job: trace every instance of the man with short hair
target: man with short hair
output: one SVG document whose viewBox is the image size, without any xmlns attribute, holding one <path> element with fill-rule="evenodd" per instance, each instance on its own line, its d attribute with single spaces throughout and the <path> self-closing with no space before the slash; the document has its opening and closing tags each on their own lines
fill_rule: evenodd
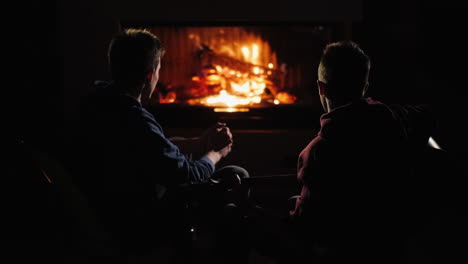
<svg viewBox="0 0 468 264">
<path fill-rule="evenodd" d="M 126 29 L 115 36 L 110 43 L 108 54 L 108 60 L 113 82 L 97 82 L 95 92 L 83 101 L 76 141 L 76 151 L 74 160 L 74 179 L 89 201 L 90 206 L 101 221 L 111 240 L 121 249 L 137 257 L 163 244 L 169 239 L 189 230 L 181 230 L 186 219 L 184 207 L 189 194 L 183 191 L 183 186 L 195 183 L 207 183 L 211 178 L 228 177 L 240 178 L 248 177 L 248 173 L 242 168 L 235 166 L 227 166 L 215 172 L 215 165 L 230 153 L 233 141 L 229 127 L 224 123 L 217 124 L 196 138 L 179 138 L 172 140 L 166 137 L 161 126 L 154 115 L 144 108 L 155 90 L 158 80 L 161 60 L 165 51 L 159 39 L 149 31 L 138 29 Z M 187 154 L 192 154 L 190 159 Z"/>
<path fill-rule="evenodd" d="M 316 253 L 332 260 L 339 261 L 354 259 L 379 263 L 396 261 L 401 255 L 402 239 L 411 207 L 410 193 L 412 178 L 412 153 L 419 147 L 424 147 L 421 143 L 427 143 L 435 124 L 427 110 L 421 106 L 404 106 L 388 105 L 365 96 L 369 85 L 370 59 L 355 42 L 345 41 L 328 44 L 325 48 L 318 69 L 318 91 L 325 114 L 320 117 L 321 126 L 318 134 L 299 155 L 297 176 L 302 188 L 294 209 L 290 213 L 294 222 L 298 223 L 306 235 L 315 245 Z"/>
<path fill-rule="evenodd" d="M 318 67 L 318 93 L 325 113 L 320 117 L 320 127 L 318 133 L 298 155 L 297 176 L 301 194 L 290 199 L 294 206 L 287 216 L 279 218 L 258 206 L 248 214 L 248 231 L 250 246 L 282 263 L 297 263 L 305 261 L 312 263 L 399 263 L 407 235 L 413 221 L 415 201 L 417 181 L 414 177 L 413 168 L 417 149 L 424 147 L 435 124 L 427 110 L 421 106 L 406 106 L 388 105 L 365 96 L 369 85 L 370 59 L 355 42 L 343 41 L 328 44 L 325 48 Z"/>
</svg>

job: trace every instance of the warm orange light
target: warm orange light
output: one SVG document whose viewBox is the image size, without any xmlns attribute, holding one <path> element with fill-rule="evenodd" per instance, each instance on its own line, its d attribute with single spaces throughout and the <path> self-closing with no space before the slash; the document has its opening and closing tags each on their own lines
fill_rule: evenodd
<svg viewBox="0 0 468 264">
<path fill-rule="evenodd" d="M 241 48 L 241 51 L 244 57 L 244 60 L 249 61 L 250 57 L 250 51 L 248 47 L 245 46 Z"/>
<path fill-rule="evenodd" d="M 232 88 L 234 92 L 241 93 L 248 93 L 250 91 L 250 87 L 248 82 L 242 83 L 244 84 L 239 84 L 232 82 L 230 83 Z"/>
<path fill-rule="evenodd" d="M 260 68 L 258 67 L 253 67 L 252 71 L 253 71 L 254 74 L 260 74 Z"/>
<path fill-rule="evenodd" d="M 233 107 L 239 105 L 247 105 L 250 103 L 250 99 L 248 98 L 241 97 L 228 94 L 225 90 L 221 90 L 219 94 L 218 95 L 210 96 L 206 97 L 204 101 L 207 105 L 218 106 L 224 106 Z"/>
<path fill-rule="evenodd" d="M 278 73 L 274 68 L 278 63 L 276 57 L 269 44 L 257 36 L 249 36 L 239 45 L 228 45 L 224 43 L 217 46 L 213 44 L 215 52 L 212 62 L 210 62 L 213 67 L 208 70 L 206 76 L 195 76 L 191 78 L 196 84 L 195 89 L 198 89 L 199 93 L 187 102 L 192 105 L 202 105 L 215 107 L 214 111 L 231 112 L 245 111 L 235 109 L 250 109 L 244 107 L 262 104 L 288 104 L 296 102 L 295 96 L 285 92 L 280 92 L 283 88 L 284 84 L 279 82 Z M 192 39 L 198 36 L 191 36 Z"/>
<path fill-rule="evenodd" d="M 252 57 L 251 62 L 254 64 L 258 64 L 259 54 L 259 46 L 257 44 L 253 44 L 252 47 Z"/>
<path fill-rule="evenodd" d="M 213 109 L 215 113 L 216 112 L 248 112 L 251 110 L 248 108 L 239 107 L 235 107 L 223 108 L 217 107 Z"/>
<path fill-rule="evenodd" d="M 260 55 L 260 49 L 258 44 L 252 44 L 250 49 L 248 46 L 243 46 L 241 49 L 242 54 L 245 61 L 254 64 L 259 64 L 259 60 L 260 58 L 259 53 Z"/>
<path fill-rule="evenodd" d="M 288 104 L 293 104 L 296 100 L 297 99 L 296 96 L 290 94 L 285 92 L 279 92 L 276 96 L 276 97 L 279 102 L 279 103 Z"/>
<path fill-rule="evenodd" d="M 209 75 L 208 77 L 207 75 L 207 80 L 210 81 L 220 81 L 221 79 L 222 78 L 218 75 Z"/>
<path fill-rule="evenodd" d="M 40 169 L 41 171 L 44 176 L 49 183 L 52 183 L 51 179 L 50 179 L 45 171 L 41 168 Z"/>
<path fill-rule="evenodd" d="M 259 96 L 255 96 L 252 98 L 252 102 L 255 103 L 260 103 L 261 101 L 261 97 Z"/>
</svg>

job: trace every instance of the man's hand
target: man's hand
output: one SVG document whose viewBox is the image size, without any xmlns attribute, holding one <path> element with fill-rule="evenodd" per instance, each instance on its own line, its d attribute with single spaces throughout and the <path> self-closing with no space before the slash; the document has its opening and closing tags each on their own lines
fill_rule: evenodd
<svg viewBox="0 0 468 264">
<path fill-rule="evenodd" d="M 219 123 L 209 128 L 199 137 L 199 141 L 206 154 L 204 155 L 207 157 L 215 164 L 221 159 L 227 156 L 231 151 L 232 145 L 233 143 L 232 134 L 230 131 L 229 127 L 227 127 L 225 123 Z"/>
<path fill-rule="evenodd" d="M 230 131 L 229 127 L 227 127 L 225 123 L 218 122 L 217 124 L 207 129 L 200 137 L 201 144 L 204 146 L 206 151 L 210 151 L 212 150 L 217 151 L 221 151 L 225 153 L 229 153 L 233 142 L 232 134 Z"/>
<path fill-rule="evenodd" d="M 213 164 L 217 164 L 220 160 L 228 155 L 231 151 L 232 144 L 230 144 L 226 146 L 218 151 L 212 150 L 208 151 L 205 155 L 205 157 L 209 158 L 213 163 Z"/>
<path fill-rule="evenodd" d="M 223 158 L 227 156 L 231 151 L 232 147 L 232 144 L 230 144 L 228 145 L 223 148 L 219 150 L 219 152 Z"/>
</svg>

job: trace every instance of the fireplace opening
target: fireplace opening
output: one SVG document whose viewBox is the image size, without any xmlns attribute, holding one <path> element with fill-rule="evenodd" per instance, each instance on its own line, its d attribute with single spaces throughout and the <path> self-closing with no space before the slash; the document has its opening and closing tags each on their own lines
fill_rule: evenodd
<svg viewBox="0 0 468 264">
<path fill-rule="evenodd" d="M 209 123 L 211 119 L 250 120 L 271 120 L 279 118 L 287 119 L 296 124 L 296 116 L 318 113 L 321 107 L 316 88 L 317 68 L 323 47 L 335 38 L 338 25 L 310 23 L 249 23 L 227 22 L 188 23 L 127 21 L 121 24 L 122 28 L 136 27 L 147 29 L 159 37 L 167 49 L 162 62 L 157 90 L 150 104 L 164 120 L 164 113 L 188 115 L 197 123 L 201 118 Z"/>
</svg>

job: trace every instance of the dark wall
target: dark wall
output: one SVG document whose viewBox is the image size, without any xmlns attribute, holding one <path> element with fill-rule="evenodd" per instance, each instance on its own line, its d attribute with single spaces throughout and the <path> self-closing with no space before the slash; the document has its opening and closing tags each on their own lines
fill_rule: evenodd
<svg viewBox="0 0 468 264">
<path fill-rule="evenodd" d="M 423 49 L 423 61 L 427 73 L 433 86 L 433 93 L 432 100 L 433 104 L 438 106 L 440 118 L 440 127 L 439 134 L 442 142 L 450 149 L 460 154 L 464 162 L 468 161 L 468 131 L 466 123 L 468 119 L 466 105 L 468 101 L 468 94 L 466 91 L 468 87 L 467 80 L 468 46 L 467 48 L 468 38 L 466 28 L 466 15 L 468 12 L 468 7 L 464 7 L 459 3 L 448 5 L 441 5 L 441 3 L 436 1 L 430 1 L 424 5 L 425 11 L 423 19 L 424 27 L 422 31 L 425 45 Z"/>
<path fill-rule="evenodd" d="M 353 39 L 360 43 L 372 59 L 372 70 L 370 80 L 370 95 L 387 102 L 404 103 L 427 103 L 432 105 L 437 115 L 438 127 L 434 137 L 444 148 L 458 155 L 461 159 L 466 161 L 468 157 L 468 149 L 467 130 L 464 124 L 467 112 L 464 106 L 468 99 L 464 91 L 466 86 L 466 62 L 468 58 L 467 50 L 463 43 L 466 43 L 466 25 L 464 21 L 468 9 L 455 1 L 363 1 L 363 20 L 353 24 Z"/>
<path fill-rule="evenodd" d="M 62 96 L 65 92 L 62 85 L 63 75 L 63 70 L 60 60 L 62 47 L 60 39 L 59 24 L 59 10 L 55 1 L 36 2 L 17 2 L 6 4 L 3 9 L 8 15 L 2 25 L 2 45 L 3 49 L 2 60 L 3 68 L 2 81 L 2 102 L 4 117 L 2 121 L 2 133 L 7 140 L 21 137 L 45 146 L 54 141 L 60 134 L 58 128 L 62 126 L 64 118 Z"/>
</svg>

